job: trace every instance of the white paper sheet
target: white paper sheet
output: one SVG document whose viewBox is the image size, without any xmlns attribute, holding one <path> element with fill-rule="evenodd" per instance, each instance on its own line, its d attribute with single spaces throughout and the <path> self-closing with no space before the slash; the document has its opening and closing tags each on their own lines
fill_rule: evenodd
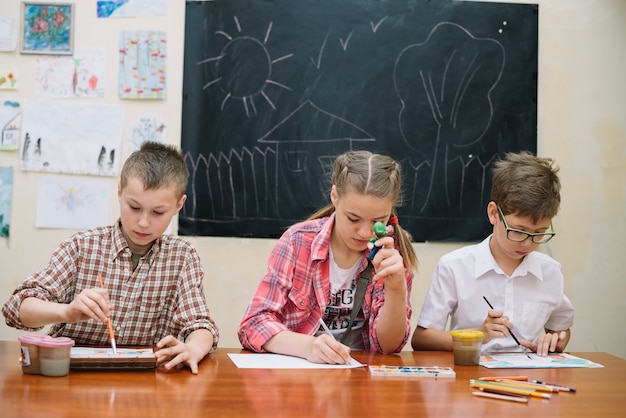
<svg viewBox="0 0 626 418">
<path fill-rule="evenodd" d="M 2 16 L 0 19 L 0 51 L 6 52 L 15 50 L 17 46 L 18 30 L 19 24 L 16 18 Z"/>
<path fill-rule="evenodd" d="M 341 365 L 321 364 L 313 363 L 301 358 L 290 356 L 276 354 L 262 353 L 238 354 L 228 353 L 228 355 L 238 368 L 261 369 L 330 369 L 328 368 L 339 369 L 364 367 L 364 365 L 354 359 L 348 364 Z"/>
</svg>

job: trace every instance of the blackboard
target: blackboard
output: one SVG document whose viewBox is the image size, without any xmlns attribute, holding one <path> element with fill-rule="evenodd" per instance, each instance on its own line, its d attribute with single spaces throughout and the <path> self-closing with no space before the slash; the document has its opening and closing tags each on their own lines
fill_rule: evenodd
<svg viewBox="0 0 626 418">
<path fill-rule="evenodd" d="M 191 175 L 187 201 L 179 217 L 179 234 L 248 237 L 279 237 L 286 228 L 330 201 L 328 179 L 334 157 L 350 149 L 363 149 L 391 155 L 402 163 L 405 201 L 399 212 L 400 223 L 419 241 L 479 241 L 491 231 L 485 212 L 490 193 L 492 164 L 504 151 L 537 150 L 537 63 L 538 5 L 520 4 L 411 0 L 218 0 L 186 3 L 183 97 L 181 143 Z"/>
</svg>

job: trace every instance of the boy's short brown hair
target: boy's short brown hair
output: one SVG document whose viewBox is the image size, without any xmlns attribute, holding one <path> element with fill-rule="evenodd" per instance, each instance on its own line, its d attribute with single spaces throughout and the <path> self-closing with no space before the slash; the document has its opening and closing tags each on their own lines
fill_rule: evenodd
<svg viewBox="0 0 626 418">
<path fill-rule="evenodd" d="M 174 146 L 149 141 L 143 143 L 140 149 L 132 153 L 125 162 L 122 168 L 120 182 L 122 190 L 124 189 L 130 177 L 134 176 L 142 181 L 144 185 L 144 190 L 154 190 L 163 187 L 174 187 L 178 200 L 184 195 L 188 184 L 189 173 L 182 154 L 180 150 Z"/>
<path fill-rule="evenodd" d="M 559 169 L 550 158 L 540 158 L 526 151 L 515 153 L 508 153 L 494 164 L 491 194 L 491 200 L 500 206 L 504 215 L 511 214 L 530 217 L 534 223 L 543 219 L 553 219 L 558 212 L 561 200 L 560 193 L 561 185 L 557 174 Z"/>
</svg>

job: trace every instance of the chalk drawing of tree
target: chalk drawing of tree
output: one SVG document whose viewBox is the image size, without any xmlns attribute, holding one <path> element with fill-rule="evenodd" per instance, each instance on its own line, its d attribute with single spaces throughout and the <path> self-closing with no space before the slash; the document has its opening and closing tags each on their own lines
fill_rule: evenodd
<svg viewBox="0 0 626 418">
<path fill-rule="evenodd" d="M 491 123 L 494 111 L 491 95 L 502 75 L 505 63 L 505 49 L 496 39 L 474 37 L 466 28 L 452 22 L 441 22 L 436 24 L 423 42 L 406 46 L 399 55 L 394 66 L 394 84 L 401 103 L 399 122 L 402 137 L 408 146 L 422 155 L 429 167 L 430 177 L 424 203 L 420 210 L 424 211 L 427 206 L 432 213 L 440 209 L 460 208 L 463 185 L 463 171 L 475 158 L 469 151 L 466 157 L 462 157 L 462 148 L 477 144 L 483 139 Z"/>
</svg>

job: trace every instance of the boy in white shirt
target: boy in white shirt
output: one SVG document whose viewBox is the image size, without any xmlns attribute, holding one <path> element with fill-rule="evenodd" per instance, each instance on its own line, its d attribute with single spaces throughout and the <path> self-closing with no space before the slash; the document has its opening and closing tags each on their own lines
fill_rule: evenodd
<svg viewBox="0 0 626 418">
<path fill-rule="evenodd" d="M 443 256 L 436 267 L 411 343 L 414 350 L 452 350 L 451 330 L 462 329 L 477 329 L 484 333 L 482 352 L 520 351 L 525 347 L 544 357 L 550 352 L 562 352 L 568 343 L 575 310 L 563 290 L 563 278 L 560 264 L 545 254 L 535 251 L 538 246 L 549 241 L 555 234 L 551 220 L 557 214 L 560 203 L 560 182 L 557 174 L 558 170 L 551 159 L 537 157 L 527 152 L 509 153 L 494 165 L 491 199 L 487 207 L 487 215 L 493 227 L 493 233 L 480 243 L 453 251 Z M 517 344 L 510 331 L 514 333 L 521 345 Z M 450 318 L 450 330 L 444 330 Z M 486 300 L 495 308 L 490 308 Z"/>
</svg>

